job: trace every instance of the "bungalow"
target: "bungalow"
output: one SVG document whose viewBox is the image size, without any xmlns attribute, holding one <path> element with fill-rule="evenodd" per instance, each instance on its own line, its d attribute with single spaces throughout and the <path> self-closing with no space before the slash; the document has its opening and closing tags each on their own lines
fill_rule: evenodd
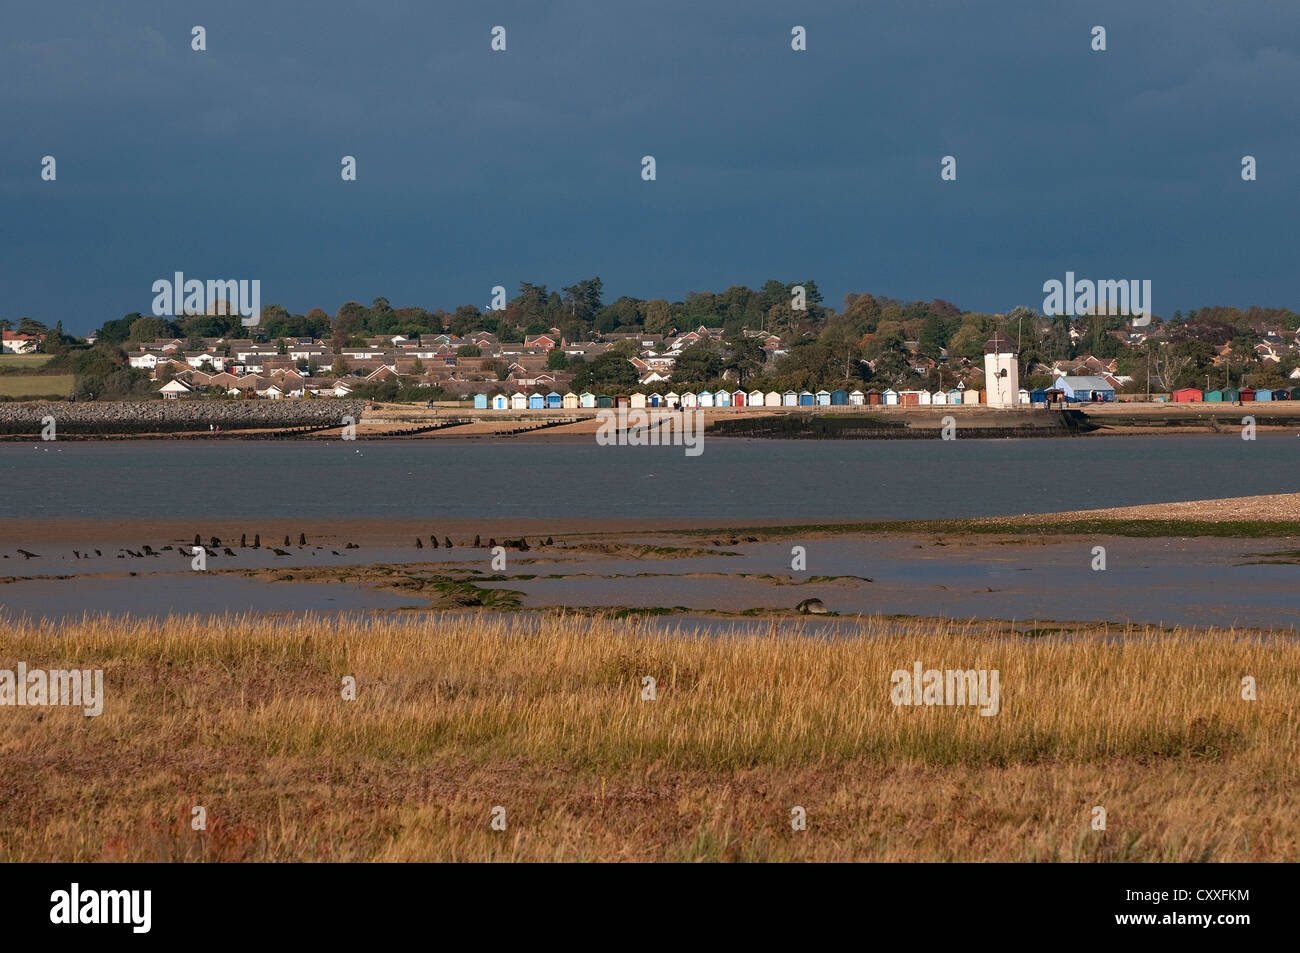
<svg viewBox="0 0 1300 953">
<path fill-rule="evenodd" d="M 191 388 L 179 380 L 173 379 L 159 389 L 164 399 L 176 399 L 183 395 L 191 393 Z"/>
<path fill-rule="evenodd" d="M 1063 392 L 1066 401 L 1074 403 L 1083 402 L 1113 402 L 1115 398 L 1115 389 L 1104 378 L 1097 376 L 1067 376 L 1058 377 L 1054 386 Z"/>
</svg>

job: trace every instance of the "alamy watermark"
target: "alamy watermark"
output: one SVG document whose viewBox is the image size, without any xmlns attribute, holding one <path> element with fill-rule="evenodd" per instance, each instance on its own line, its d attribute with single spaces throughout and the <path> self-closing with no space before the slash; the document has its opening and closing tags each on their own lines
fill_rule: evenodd
<svg viewBox="0 0 1300 953">
<path fill-rule="evenodd" d="M 1050 278 L 1041 288 L 1046 295 L 1043 302 L 1043 313 L 1050 316 L 1099 314 L 1134 316 L 1133 327 L 1149 326 L 1152 315 L 1152 280 L 1076 280 L 1074 271 L 1067 271 L 1065 282 Z"/>
<path fill-rule="evenodd" d="M 103 712 L 103 670 L 34 669 L 29 671 L 25 662 L 19 662 L 16 670 L 0 669 L 0 706 L 30 707 L 61 706 L 82 707 L 84 716 L 95 717 Z"/>
<path fill-rule="evenodd" d="M 619 408 L 615 410 L 600 410 L 596 415 L 598 426 L 596 441 L 599 446 L 684 446 L 686 456 L 698 456 L 703 452 L 704 429 L 704 414 L 700 411 L 669 411 Z"/>
<path fill-rule="evenodd" d="M 1000 709 L 1000 670 L 925 670 L 920 660 L 914 662 L 913 671 L 896 670 L 892 673 L 890 699 L 895 706 L 978 706 L 980 716 L 996 716 Z"/>
<path fill-rule="evenodd" d="M 227 305 L 233 305 L 239 315 L 243 326 L 257 326 L 260 322 L 261 305 L 260 279 L 233 279 L 213 280 L 185 279 L 182 272 L 175 272 L 173 279 L 158 279 L 151 285 L 155 296 L 152 307 L 154 315 L 174 317 L 187 314 L 228 314 Z"/>
</svg>

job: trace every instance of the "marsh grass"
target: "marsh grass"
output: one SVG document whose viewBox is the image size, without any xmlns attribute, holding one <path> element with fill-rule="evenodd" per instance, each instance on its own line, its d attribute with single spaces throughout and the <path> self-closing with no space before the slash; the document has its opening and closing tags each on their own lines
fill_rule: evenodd
<svg viewBox="0 0 1300 953">
<path fill-rule="evenodd" d="M 104 668 L 106 707 L 97 719 L 64 708 L 0 708 L 0 860 L 928 860 L 1297 860 L 1300 850 L 1300 642 L 1229 631 L 1114 631 L 1102 638 L 992 636 L 956 625 L 920 622 L 901 636 L 896 623 L 866 619 L 855 636 L 830 640 L 760 622 L 748 633 L 718 639 L 644 618 L 417 616 L 401 617 L 94 619 L 63 625 L 5 624 L 0 630 L 0 666 Z M 973 707 L 894 708 L 889 699 L 890 674 L 920 659 L 926 668 L 999 669 L 1002 712 L 985 718 Z M 788 813 L 795 804 L 808 809 L 809 831 L 792 832 Z M 506 806 L 508 831 L 489 830 L 489 811 Z M 1107 807 L 1109 830 L 1088 827 L 1093 805 Z M 208 830 L 190 830 L 191 806 L 207 808 Z M 1244 675 L 1258 680 L 1258 701 L 1241 700 Z M 344 675 L 356 677 L 357 701 L 339 695 Z M 641 679 L 657 681 L 657 701 L 641 700 Z"/>
</svg>

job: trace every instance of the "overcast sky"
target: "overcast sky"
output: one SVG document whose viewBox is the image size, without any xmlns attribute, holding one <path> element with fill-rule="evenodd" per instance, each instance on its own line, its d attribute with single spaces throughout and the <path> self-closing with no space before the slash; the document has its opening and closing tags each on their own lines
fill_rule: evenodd
<svg viewBox="0 0 1300 953">
<path fill-rule="evenodd" d="M 385 295 L 396 306 L 487 305 L 491 286 L 531 281 L 556 287 L 598 274 L 610 301 L 623 294 L 679 300 L 689 291 L 813 278 L 836 308 L 847 291 L 950 301 L 965 309 L 1004 311 L 1019 303 L 1041 308 L 1043 281 L 1064 276 L 1152 279 L 1156 314 L 1210 304 L 1298 306 L 1296 243 L 1300 123 L 1300 5 L 1293 0 L 1096 2 L 921 0 L 825 2 L 421 2 L 417 0 L 50 2 L 0 6 L 0 317 L 32 316 L 80 334 L 131 311 L 150 312 L 153 281 L 182 270 L 188 278 L 260 278 L 263 300 L 297 312 Z M 341 156 L 356 156 L 358 181 L 341 181 Z M 1107 52 L 1090 50 L 1092 26 L 1107 27 Z M 940 181 L 942 156 L 957 157 L 957 181 Z M 507 52 L 490 51 L 490 30 L 506 26 Z M 1242 182 L 1241 158 L 1257 157 L 1258 181 Z M 191 51 L 192 26 L 207 28 L 207 52 Z M 793 26 L 807 27 L 807 52 L 791 51 Z M 641 180 L 641 156 L 656 157 L 657 181 Z M 55 156 L 57 180 L 41 181 L 41 158 Z"/>
</svg>

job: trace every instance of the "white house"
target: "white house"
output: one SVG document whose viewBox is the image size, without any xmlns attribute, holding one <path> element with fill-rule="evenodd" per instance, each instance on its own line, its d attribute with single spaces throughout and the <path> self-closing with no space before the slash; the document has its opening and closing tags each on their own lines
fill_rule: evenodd
<svg viewBox="0 0 1300 953">
<path fill-rule="evenodd" d="M 183 395 L 191 394 L 191 389 L 179 380 L 173 379 L 159 389 L 164 399 L 176 399 Z"/>
</svg>

